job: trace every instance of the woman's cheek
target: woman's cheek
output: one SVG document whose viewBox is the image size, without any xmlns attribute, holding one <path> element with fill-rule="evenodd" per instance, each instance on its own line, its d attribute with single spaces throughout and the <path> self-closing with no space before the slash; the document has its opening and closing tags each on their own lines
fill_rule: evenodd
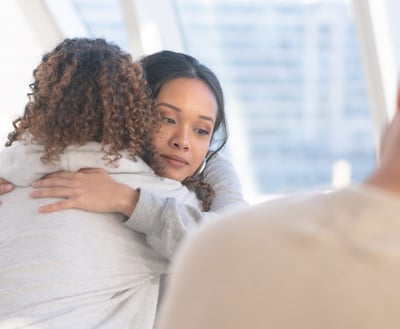
<svg viewBox="0 0 400 329">
<path fill-rule="evenodd" d="M 153 139 L 154 143 L 157 147 L 157 145 L 165 144 L 165 143 L 167 140 L 167 135 L 165 131 L 161 128 L 160 129 L 156 134 L 155 134 Z"/>
</svg>

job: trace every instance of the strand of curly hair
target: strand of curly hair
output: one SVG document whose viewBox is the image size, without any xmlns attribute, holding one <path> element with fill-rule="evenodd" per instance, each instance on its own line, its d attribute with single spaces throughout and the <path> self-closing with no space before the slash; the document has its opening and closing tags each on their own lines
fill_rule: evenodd
<svg viewBox="0 0 400 329">
<path fill-rule="evenodd" d="M 73 38 L 75 39 L 66 39 L 53 50 L 43 56 L 42 61 L 33 72 L 34 81 L 30 86 L 32 91 L 23 116 L 14 123 L 15 129 L 9 136 L 7 146 L 16 140 L 31 140 L 44 146 L 44 154 L 41 159 L 45 163 L 57 161 L 65 148 L 70 145 L 81 145 L 92 141 L 101 143 L 105 161 L 114 166 L 121 157 L 120 151 L 125 149 L 134 160 L 136 156 L 142 157 L 157 172 L 159 166 L 155 158 L 151 138 L 152 133 L 158 129 L 160 120 L 159 115 L 150 96 L 147 84 L 141 66 L 133 62 L 131 56 L 120 49 L 117 45 L 111 44 L 102 39 Z"/>
<path fill-rule="evenodd" d="M 194 191 L 197 197 L 202 203 L 202 210 L 206 212 L 210 210 L 212 200 L 215 194 L 214 190 L 210 184 L 205 182 L 202 174 L 186 178 L 182 183 L 182 184 L 186 186 L 189 190 Z"/>
</svg>

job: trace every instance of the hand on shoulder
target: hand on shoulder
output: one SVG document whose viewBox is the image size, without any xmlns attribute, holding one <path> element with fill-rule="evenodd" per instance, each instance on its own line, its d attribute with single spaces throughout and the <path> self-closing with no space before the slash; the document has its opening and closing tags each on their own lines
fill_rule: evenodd
<svg viewBox="0 0 400 329">
<path fill-rule="evenodd" d="M 111 176 L 104 169 L 83 169 L 77 172 L 59 172 L 48 175 L 42 179 L 32 184 L 34 191 L 30 194 L 34 198 L 50 198 L 55 197 L 64 199 L 57 202 L 40 207 L 39 212 L 45 213 L 74 208 L 88 211 L 99 212 L 118 212 L 130 217 L 136 205 L 139 192 L 123 184 L 115 182 Z"/>
</svg>

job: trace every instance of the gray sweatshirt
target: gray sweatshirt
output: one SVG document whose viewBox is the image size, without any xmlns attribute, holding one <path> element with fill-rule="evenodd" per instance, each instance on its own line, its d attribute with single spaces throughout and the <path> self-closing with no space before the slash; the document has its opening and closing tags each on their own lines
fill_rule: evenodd
<svg viewBox="0 0 400 329">
<path fill-rule="evenodd" d="M 198 207 L 194 207 L 187 203 L 183 203 L 173 197 L 162 198 L 141 188 L 139 200 L 135 210 L 125 225 L 130 228 L 145 234 L 147 241 L 157 252 L 170 259 L 174 254 L 181 240 L 196 227 L 200 223 L 214 218 L 218 215 L 232 211 L 249 206 L 242 194 L 240 181 L 233 166 L 226 158 L 217 153 L 208 163 L 204 173 L 205 177 L 205 181 L 213 187 L 215 194 L 211 204 L 211 208 L 209 212 L 202 212 Z"/>
<path fill-rule="evenodd" d="M 99 145 L 94 142 L 79 148 L 70 147 L 61 158 L 61 162 L 55 166 L 44 166 L 40 160 L 41 146 L 14 143 L 12 147 L 4 149 L 0 156 L 0 176 L 21 187 L 2 197 L 3 204 L 0 208 L 1 219 L 11 217 L 12 221 L 3 221 L 0 238 L 1 253 L 0 262 L 0 295 L 5 297 L 0 300 L 0 325 L 11 325 L 28 318 L 46 328 L 67 328 L 71 326 L 82 328 L 111 328 L 117 324 L 130 323 L 129 328 L 152 328 L 157 305 L 161 276 L 167 272 L 168 261 L 159 254 L 170 258 L 185 235 L 195 229 L 199 223 L 220 213 L 247 206 L 243 198 L 238 178 L 231 164 L 221 156 L 214 157 L 209 163 L 205 172 L 206 179 L 213 187 L 216 193 L 210 213 L 202 213 L 199 209 L 199 204 L 194 195 L 176 181 L 155 176 L 149 167 L 140 160 L 136 162 L 123 157 L 118 168 L 111 168 L 104 165 Z M 139 202 L 131 218 L 122 225 L 123 217 L 116 214 L 96 214 L 72 209 L 54 214 L 41 215 L 36 212 L 36 208 L 53 200 L 32 200 L 28 195 L 30 184 L 44 175 L 61 170 L 75 171 L 86 167 L 101 167 L 107 170 L 114 179 L 141 190 Z M 114 280 L 112 276 L 119 277 L 123 273 L 132 273 L 123 280 Z M 54 265 L 49 269 L 42 264 L 47 262 Z M 76 313 L 80 310 L 88 311 L 85 315 Z M 82 304 L 84 300 L 96 307 Z M 54 248 L 61 242 L 64 248 Z M 109 272 L 118 269 L 114 274 L 109 277 Z M 82 278 L 80 272 L 83 267 L 85 274 Z M 59 289 L 56 282 L 63 282 Z M 50 241 L 58 236 L 56 243 Z M 13 255 L 17 255 L 10 264 Z M 56 252 L 46 252 L 50 249 Z"/>
<path fill-rule="evenodd" d="M 0 156 L 0 176 L 17 185 L 14 191 L 1 197 L 0 222 L 0 328 L 111 328 L 152 329 L 154 324 L 160 288 L 161 275 L 166 273 L 169 264 L 168 260 L 155 251 L 147 243 L 144 235 L 123 225 L 124 216 L 114 213 L 96 213 L 73 209 L 47 214 L 39 214 L 36 209 L 41 205 L 53 202 L 58 199 L 33 199 L 28 195 L 32 190 L 30 183 L 47 173 L 62 170 L 75 170 L 88 167 L 100 167 L 108 171 L 112 177 L 134 188 L 140 186 L 160 197 L 172 195 L 177 199 L 196 208 L 199 204 L 195 195 L 175 180 L 161 179 L 141 160 L 135 162 L 126 157 L 120 159 L 118 168 L 111 168 L 105 165 L 99 143 L 91 143 L 78 148 L 70 147 L 64 152 L 59 163 L 53 166 L 44 166 L 40 160 L 42 150 L 41 146 L 16 143 L 10 148 L 4 149 Z"/>
</svg>

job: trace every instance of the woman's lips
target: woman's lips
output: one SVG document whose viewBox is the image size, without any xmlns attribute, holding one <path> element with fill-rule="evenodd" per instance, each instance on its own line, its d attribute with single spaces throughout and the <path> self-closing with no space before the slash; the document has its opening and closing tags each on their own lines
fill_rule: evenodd
<svg viewBox="0 0 400 329">
<path fill-rule="evenodd" d="M 185 166 L 189 164 L 184 158 L 174 155 L 161 155 L 162 158 L 169 164 L 175 167 L 179 167 L 180 168 Z"/>
</svg>

